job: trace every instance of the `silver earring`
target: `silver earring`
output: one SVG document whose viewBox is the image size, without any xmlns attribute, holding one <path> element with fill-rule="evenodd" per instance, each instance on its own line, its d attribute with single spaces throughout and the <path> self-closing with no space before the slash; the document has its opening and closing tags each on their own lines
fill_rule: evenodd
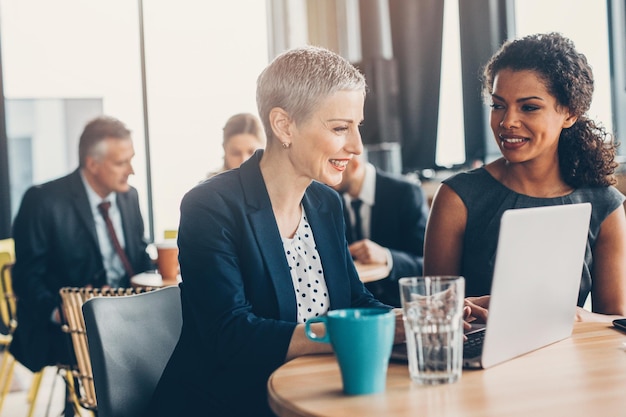
<svg viewBox="0 0 626 417">
<path fill-rule="evenodd" d="M 282 145 L 282 146 L 284 149 L 288 149 L 289 148 L 291 144 L 287 142 L 283 142 Z"/>
</svg>

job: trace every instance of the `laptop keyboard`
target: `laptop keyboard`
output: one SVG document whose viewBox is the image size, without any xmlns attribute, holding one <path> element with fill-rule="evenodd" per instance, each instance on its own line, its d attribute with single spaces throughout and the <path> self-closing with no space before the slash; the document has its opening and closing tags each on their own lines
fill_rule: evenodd
<svg viewBox="0 0 626 417">
<path fill-rule="evenodd" d="M 486 331 L 479 331 L 467 334 L 467 339 L 464 343 L 463 350 L 463 358 L 473 358 L 478 356 L 481 354 L 483 345 L 484 338 Z"/>
<path fill-rule="evenodd" d="M 485 333 L 484 329 L 481 330 L 466 334 L 467 338 L 463 346 L 463 357 L 467 359 L 475 358 L 481 355 Z M 406 343 L 401 343 L 393 346 L 393 349 L 391 355 L 391 359 L 392 359 L 404 362 L 408 361 Z"/>
</svg>

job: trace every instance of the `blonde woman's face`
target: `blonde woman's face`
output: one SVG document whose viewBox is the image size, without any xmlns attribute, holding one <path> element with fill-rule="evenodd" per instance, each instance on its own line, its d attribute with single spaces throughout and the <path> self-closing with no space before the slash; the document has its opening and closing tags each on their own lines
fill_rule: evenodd
<svg viewBox="0 0 626 417">
<path fill-rule="evenodd" d="M 224 145 L 224 169 L 232 169 L 237 168 L 244 162 L 252 156 L 257 149 L 263 148 L 263 144 L 256 136 L 246 133 L 231 136 Z"/>
<path fill-rule="evenodd" d="M 289 152 L 289 156 L 298 176 L 318 181 L 332 186 L 341 182 L 343 173 L 352 157 L 361 153 L 363 149 L 359 130 L 359 126 L 363 119 L 364 95 L 362 91 L 340 91 L 328 97 L 319 104 L 318 108 L 305 123 L 294 127 L 294 135 Z"/>
</svg>

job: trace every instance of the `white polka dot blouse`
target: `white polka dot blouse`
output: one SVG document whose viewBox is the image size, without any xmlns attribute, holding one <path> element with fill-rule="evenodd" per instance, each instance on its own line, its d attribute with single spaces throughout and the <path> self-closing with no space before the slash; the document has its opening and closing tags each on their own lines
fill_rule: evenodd
<svg viewBox="0 0 626 417">
<path fill-rule="evenodd" d="M 325 314 L 329 308 L 329 297 L 321 262 L 312 232 L 305 213 L 302 207 L 302 216 L 297 231 L 292 239 L 283 238 L 283 244 L 291 275 L 296 297 L 298 315 L 297 319 L 298 323 L 304 323 L 310 318 Z"/>
</svg>

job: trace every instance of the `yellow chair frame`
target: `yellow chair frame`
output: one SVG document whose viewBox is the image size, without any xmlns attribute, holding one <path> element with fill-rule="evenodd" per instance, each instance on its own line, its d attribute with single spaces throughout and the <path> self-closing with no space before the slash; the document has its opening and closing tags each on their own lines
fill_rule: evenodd
<svg viewBox="0 0 626 417">
<path fill-rule="evenodd" d="M 16 316 L 16 298 L 12 288 L 12 281 L 11 270 L 15 260 L 15 251 L 14 240 L 10 238 L 0 240 L 0 319 L 7 330 L 7 334 L 0 335 L 0 345 L 2 348 L 2 358 L 0 361 L 0 413 L 3 407 L 5 398 L 9 392 L 13 378 L 13 374 L 16 361 L 10 353 L 9 350 L 13 335 L 18 323 Z M 43 375 L 43 370 L 33 373 L 33 379 L 27 396 L 27 400 L 30 405 L 28 415 L 30 417 L 34 414 L 36 400 Z"/>
<path fill-rule="evenodd" d="M 0 319 L 7 330 L 6 334 L 0 334 L 0 345 L 2 352 L 0 362 L 0 413 L 2 410 L 5 399 L 10 390 L 16 361 L 9 350 L 13 335 L 18 323 L 16 315 L 16 297 L 13 290 L 11 270 L 15 261 L 15 249 L 14 238 L 0 239 Z M 29 405 L 27 417 L 32 417 L 36 407 L 36 402 L 43 377 L 44 369 L 33 373 L 33 378 L 26 398 Z"/>
<path fill-rule="evenodd" d="M 0 346 L 2 346 L 2 358 L 0 361 L 0 410 L 1 412 L 6 396 L 9 392 L 13 376 L 13 372 L 15 364 L 15 360 L 9 351 L 13 333 L 16 327 L 17 323 L 15 319 L 15 300 L 11 291 L 6 289 L 7 281 L 10 286 L 10 271 L 13 264 L 11 256 L 8 252 L 0 252 L 0 318 L 8 333 L 0 335 Z"/>
</svg>

